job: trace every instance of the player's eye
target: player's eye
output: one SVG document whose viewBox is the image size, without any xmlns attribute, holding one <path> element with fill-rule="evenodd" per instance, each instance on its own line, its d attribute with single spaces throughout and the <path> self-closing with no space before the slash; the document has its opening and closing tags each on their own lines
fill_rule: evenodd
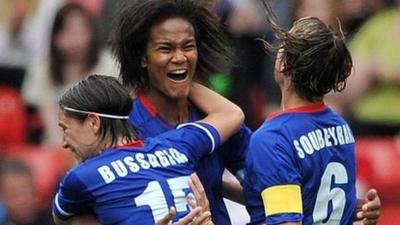
<svg viewBox="0 0 400 225">
<path fill-rule="evenodd" d="M 158 51 L 166 53 L 164 52 L 168 52 L 172 49 L 170 47 L 166 46 L 161 46 L 157 48 Z"/>
</svg>

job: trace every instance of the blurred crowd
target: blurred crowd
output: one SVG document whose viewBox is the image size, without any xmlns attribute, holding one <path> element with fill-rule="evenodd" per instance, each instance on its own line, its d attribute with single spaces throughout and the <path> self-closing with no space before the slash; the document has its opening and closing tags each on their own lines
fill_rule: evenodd
<svg viewBox="0 0 400 225">
<path fill-rule="evenodd" d="M 57 122 L 58 98 L 65 89 L 85 76 L 94 73 L 118 77 L 118 62 L 113 58 L 109 44 L 109 36 L 112 31 L 113 21 L 123 0 L 0 0 L 0 224 L 51 224 L 50 203 L 61 175 L 75 163 L 66 151 L 60 150 L 62 138 Z M 400 146 L 395 140 L 400 134 L 400 33 L 400 1 L 392 0 L 270 0 L 282 26 L 289 27 L 294 20 L 306 16 L 316 16 L 336 29 L 343 31 L 352 54 L 354 67 L 344 92 L 330 94 L 328 104 L 341 113 L 350 123 L 356 136 L 363 138 L 366 143 L 371 137 L 393 141 L 392 148 L 399 150 Z M 274 81 L 274 57 L 265 53 L 261 39 L 273 40 L 274 36 L 267 25 L 263 8 L 257 0 L 209 0 L 211 8 L 219 17 L 231 39 L 236 54 L 230 70 L 223 74 L 215 74 L 210 85 L 219 92 L 227 96 L 244 110 L 247 124 L 254 129 L 261 125 L 268 113 L 279 110 L 280 96 L 278 87 Z M 373 164 L 359 169 L 372 184 Z M 388 201 L 400 203 L 400 195 L 392 195 Z"/>
</svg>

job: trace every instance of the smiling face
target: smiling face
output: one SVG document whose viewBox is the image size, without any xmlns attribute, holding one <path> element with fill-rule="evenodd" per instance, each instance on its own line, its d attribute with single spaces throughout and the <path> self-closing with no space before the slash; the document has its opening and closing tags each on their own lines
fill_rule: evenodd
<svg viewBox="0 0 400 225">
<path fill-rule="evenodd" d="M 198 56 L 194 27 L 186 20 L 181 18 L 170 18 L 152 27 L 146 49 L 146 55 L 141 58 L 141 66 L 147 69 L 150 85 L 150 90 L 151 94 L 160 93 L 170 98 L 185 98 L 188 96 L 193 77 L 195 73 Z"/>
<path fill-rule="evenodd" d="M 74 155 L 74 156 L 78 161 L 82 161 L 91 157 L 97 155 L 96 146 L 98 146 L 98 137 L 97 133 L 93 127 L 93 123 L 91 122 L 89 118 L 82 122 L 65 114 L 63 110 L 59 110 L 59 121 L 58 126 L 62 129 L 63 133 L 63 138 L 62 147 L 67 149 L 71 151 Z"/>
</svg>

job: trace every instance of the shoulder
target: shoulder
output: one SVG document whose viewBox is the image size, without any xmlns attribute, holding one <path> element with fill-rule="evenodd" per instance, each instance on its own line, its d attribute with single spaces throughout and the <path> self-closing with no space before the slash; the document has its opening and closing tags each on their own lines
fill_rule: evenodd
<svg viewBox="0 0 400 225">
<path fill-rule="evenodd" d="M 93 176 L 93 171 L 94 171 L 104 163 L 109 157 L 111 155 L 118 153 L 118 151 L 105 151 L 101 153 L 101 154 L 88 159 L 80 163 L 67 172 L 68 173 L 66 177 L 70 177 L 72 179 L 78 179 L 84 181 Z"/>
<path fill-rule="evenodd" d="M 295 123 L 299 122 L 303 119 L 293 114 L 281 114 L 276 116 L 270 117 L 254 132 L 253 131 L 252 138 L 254 138 L 261 139 L 266 136 L 270 139 L 278 137 L 282 135 L 285 131 L 286 130 L 290 130 L 290 129 Z"/>
<path fill-rule="evenodd" d="M 291 155 L 293 151 L 293 147 L 290 139 L 295 129 L 296 124 L 298 125 L 300 119 L 293 115 L 289 114 L 275 117 L 267 121 L 256 130 L 251 136 L 249 144 L 249 157 L 265 157 L 271 159 L 275 157 L 278 152 Z"/>
<path fill-rule="evenodd" d="M 79 169 L 79 165 L 78 167 L 75 167 L 68 171 L 61 181 L 60 186 L 63 190 L 78 191 L 82 189 L 83 188 L 83 184 L 82 180 L 84 179 L 85 175 L 81 173 L 81 169 Z"/>
<path fill-rule="evenodd" d="M 268 123 L 265 123 L 258 129 L 253 133 L 250 139 L 250 147 L 253 151 L 254 152 L 258 152 L 264 150 L 271 149 L 269 148 L 274 148 L 279 144 L 283 142 L 282 138 L 284 135 L 281 129 L 279 129 L 276 127 L 271 126 L 270 127 Z"/>
</svg>

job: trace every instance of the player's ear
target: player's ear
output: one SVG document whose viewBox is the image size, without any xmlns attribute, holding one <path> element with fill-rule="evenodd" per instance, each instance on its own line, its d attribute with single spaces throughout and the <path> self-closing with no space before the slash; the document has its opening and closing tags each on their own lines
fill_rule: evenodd
<svg viewBox="0 0 400 225">
<path fill-rule="evenodd" d="M 101 123 L 101 119 L 100 118 L 97 114 L 93 113 L 89 113 L 88 115 L 87 122 L 90 129 L 92 130 L 94 134 L 97 134 L 99 132 Z"/>
<path fill-rule="evenodd" d="M 281 72 L 284 71 L 285 67 L 284 59 L 285 59 L 283 51 L 283 49 L 280 49 L 277 54 L 276 59 L 277 57 L 277 64 L 278 64 L 276 68 L 279 71 L 277 72 Z"/>
<path fill-rule="evenodd" d="M 140 63 L 142 68 L 146 68 L 147 66 L 147 60 L 146 56 L 141 56 L 141 58 Z"/>
</svg>

